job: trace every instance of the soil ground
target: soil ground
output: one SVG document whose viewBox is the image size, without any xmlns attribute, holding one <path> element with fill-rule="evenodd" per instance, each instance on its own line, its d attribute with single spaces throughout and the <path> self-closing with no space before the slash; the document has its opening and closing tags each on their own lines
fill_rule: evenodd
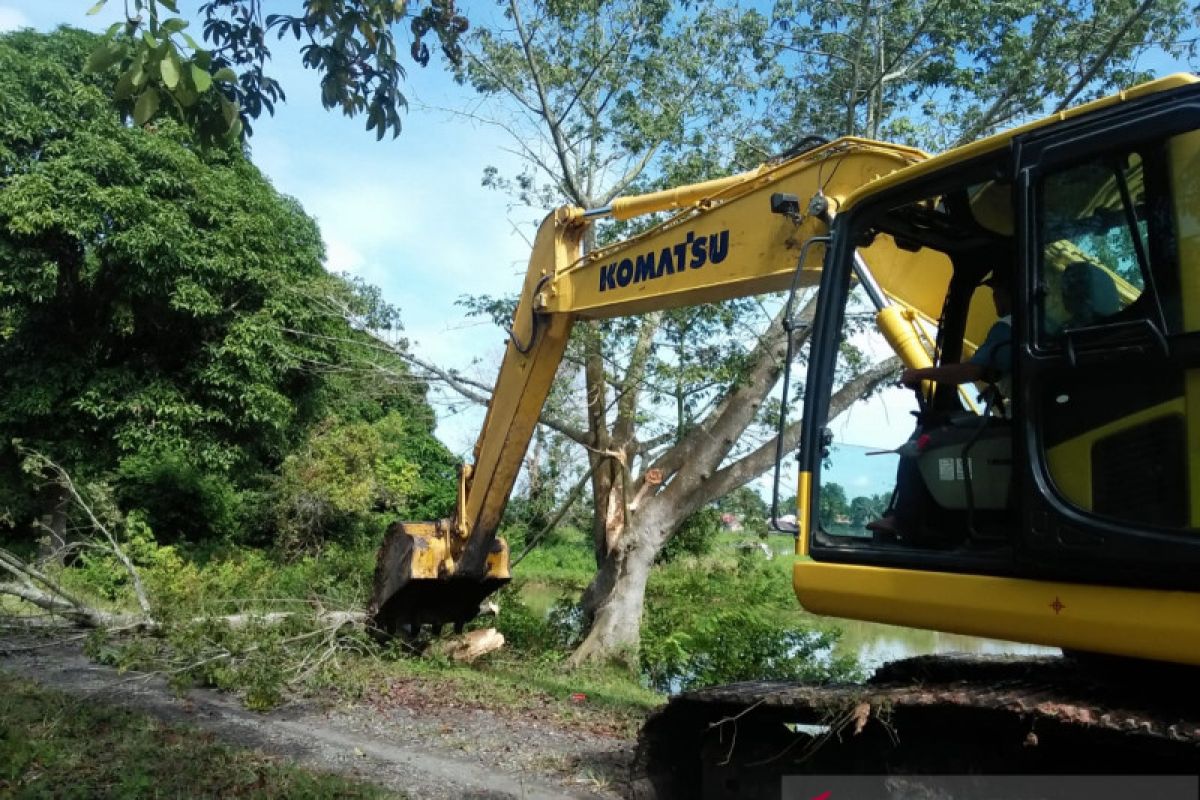
<svg viewBox="0 0 1200 800">
<path fill-rule="evenodd" d="M 624 796 L 629 789 L 633 742 L 607 732 L 565 727 L 557 720 L 458 706 L 451 697 L 439 704 L 425 691 L 411 691 L 402 683 L 380 692 L 372 701 L 352 704 L 299 700 L 267 713 L 248 711 L 235 696 L 196 688 L 178 696 L 160 676 L 118 671 L 92 662 L 82 652 L 79 642 L 51 644 L 0 639 L 0 669 L 37 682 L 45 687 L 150 714 L 172 724 L 189 725 L 212 733 L 227 743 L 259 750 L 309 769 L 331 771 L 374 783 L 411 798 L 612 798 Z"/>
</svg>

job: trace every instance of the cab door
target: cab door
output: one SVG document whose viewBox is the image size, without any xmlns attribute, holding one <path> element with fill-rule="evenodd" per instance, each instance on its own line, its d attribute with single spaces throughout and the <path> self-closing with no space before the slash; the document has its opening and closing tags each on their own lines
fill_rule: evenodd
<svg viewBox="0 0 1200 800">
<path fill-rule="evenodd" d="M 1200 90 L 1189 87 L 1127 103 L 1014 141 L 1023 280 L 1015 327 L 1020 339 L 1018 419 L 1023 420 L 1023 553 L 1024 571 L 1053 577 L 1144 585 L 1186 587 L 1200 584 L 1200 311 Z"/>
</svg>

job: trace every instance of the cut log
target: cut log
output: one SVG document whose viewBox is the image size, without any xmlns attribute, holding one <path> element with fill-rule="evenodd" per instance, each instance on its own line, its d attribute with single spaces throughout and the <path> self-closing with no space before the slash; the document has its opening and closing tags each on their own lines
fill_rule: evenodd
<svg viewBox="0 0 1200 800">
<path fill-rule="evenodd" d="M 494 628 L 489 628 L 472 631 L 462 635 L 456 636 L 439 643 L 435 646 L 437 651 L 458 662 L 471 663 L 486 654 L 499 649 L 503 646 L 505 641 L 504 636 Z"/>
</svg>

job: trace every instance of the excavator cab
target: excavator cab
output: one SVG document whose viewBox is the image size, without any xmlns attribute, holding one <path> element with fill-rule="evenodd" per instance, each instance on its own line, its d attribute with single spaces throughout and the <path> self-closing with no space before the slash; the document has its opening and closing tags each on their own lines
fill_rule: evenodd
<svg viewBox="0 0 1200 800">
<path fill-rule="evenodd" d="M 1035 124 L 894 173 L 848 199 L 838 214 L 824 264 L 808 374 L 800 462 L 798 558 L 794 583 L 803 606 L 821 613 L 1148 659 L 1200 664 L 1200 89 L 1183 79 L 1173 88 L 1082 108 L 1057 125 Z M 1000 420 L 989 417 L 955 385 L 924 386 L 917 433 L 906 443 L 920 468 L 924 535 L 892 542 L 832 529 L 820 518 L 832 435 L 828 416 L 839 371 L 838 352 L 859 286 L 875 280 L 895 303 L 939 311 L 923 322 L 935 364 L 967 359 L 998 318 L 979 289 L 988 270 L 1010 268 L 1013 287 L 1011 389 Z M 910 433 L 893 413 L 900 441 Z"/>
</svg>

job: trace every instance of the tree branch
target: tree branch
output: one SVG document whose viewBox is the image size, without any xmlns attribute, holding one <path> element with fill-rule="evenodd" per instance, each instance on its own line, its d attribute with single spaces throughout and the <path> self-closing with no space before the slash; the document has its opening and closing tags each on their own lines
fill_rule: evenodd
<svg viewBox="0 0 1200 800">
<path fill-rule="evenodd" d="M 711 496 L 719 497 L 763 474 L 773 466 L 776 449 L 776 437 L 772 437 L 749 454 L 717 471 L 707 483 L 704 491 Z M 900 359 L 893 357 L 873 366 L 838 389 L 831 398 L 829 414 L 830 419 L 835 418 L 856 401 L 894 377 L 901 367 Z M 784 450 L 789 452 L 795 449 L 799 443 L 802 421 L 798 421 L 788 426 L 784 435 Z"/>
<path fill-rule="evenodd" d="M 1096 57 L 1091 67 L 1076 82 L 1072 89 L 1064 96 L 1053 112 L 1058 113 L 1066 109 L 1077 96 L 1090 83 L 1109 60 L 1120 45 L 1122 40 L 1136 22 L 1147 13 L 1154 4 L 1156 0 L 1144 0 L 1130 16 L 1117 28 Z"/>
</svg>

